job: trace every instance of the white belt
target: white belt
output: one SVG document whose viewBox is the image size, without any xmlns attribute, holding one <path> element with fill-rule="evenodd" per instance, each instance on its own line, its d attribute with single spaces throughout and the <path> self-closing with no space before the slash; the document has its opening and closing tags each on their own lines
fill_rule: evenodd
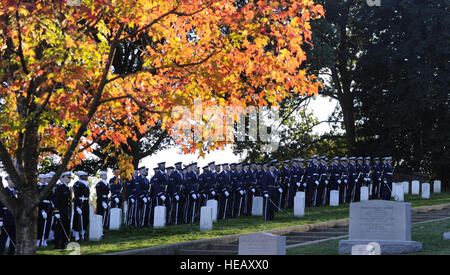
<svg viewBox="0 0 450 275">
<path fill-rule="evenodd" d="M 52 203 L 48 200 L 43 200 L 44 203 Z"/>
</svg>

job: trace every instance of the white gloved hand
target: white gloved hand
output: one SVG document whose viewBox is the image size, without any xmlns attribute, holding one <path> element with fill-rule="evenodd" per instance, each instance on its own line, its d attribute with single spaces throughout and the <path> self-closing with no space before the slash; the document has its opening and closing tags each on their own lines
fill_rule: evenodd
<svg viewBox="0 0 450 275">
<path fill-rule="evenodd" d="M 297 182 L 296 184 L 299 188 L 300 186 L 300 182 Z"/>
<path fill-rule="evenodd" d="M 133 203 L 136 201 L 132 198 L 131 201 Z"/>
<path fill-rule="evenodd" d="M 118 203 L 119 203 L 119 198 L 115 198 L 115 202 Z"/>
<path fill-rule="evenodd" d="M 107 203 L 106 202 L 102 202 L 102 205 L 104 209 L 107 209 Z"/>
<path fill-rule="evenodd" d="M 347 183 L 349 181 L 345 180 L 344 179 L 344 183 Z"/>
<path fill-rule="evenodd" d="M 4 226 L 3 225 L 3 222 L 1 220 L 0 222 L 0 227 Z"/>
<path fill-rule="evenodd" d="M 42 209 L 41 214 L 43 218 L 43 219 L 47 219 L 47 213 L 43 210 Z"/>
<path fill-rule="evenodd" d="M 378 178 L 378 181 L 381 181 L 381 178 Z"/>
<path fill-rule="evenodd" d="M 76 210 L 79 215 L 83 214 L 82 213 L 82 210 L 78 207 L 77 206 Z"/>
<path fill-rule="evenodd" d="M 256 192 L 255 188 L 252 188 L 251 190 L 254 194 Z"/>
<path fill-rule="evenodd" d="M 355 179 L 355 183 L 358 183 L 358 179 Z"/>
<path fill-rule="evenodd" d="M 55 218 L 60 219 L 60 214 L 55 214 Z"/>
<path fill-rule="evenodd" d="M 242 196 L 244 194 L 243 190 L 240 190 L 239 192 Z"/>
<path fill-rule="evenodd" d="M 269 198 L 269 195 L 268 194 L 264 194 L 264 197 Z"/>
<path fill-rule="evenodd" d="M 283 193 L 283 190 L 280 188 L 278 188 L 279 193 Z"/>
<path fill-rule="evenodd" d="M 226 196 L 227 198 L 229 196 L 229 192 L 227 191 L 224 192 L 224 193 Z"/>
<path fill-rule="evenodd" d="M 178 201 L 179 200 L 179 196 L 177 195 L 175 195 L 175 199 Z"/>
<path fill-rule="evenodd" d="M 144 203 L 147 203 L 148 199 L 147 201 L 147 198 L 143 197 L 145 198 L 142 199 Z"/>
<path fill-rule="evenodd" d="M 163 195 L 161 195 L 160 197 L 164 202 L 166 199 L 167 198 Z"/>
<path fill-rule="evenodd" d="M 386 180 L 383 181 L 386 185 L 387 181 Z"/>
<path fill-rule="evenodd" d="M 325 184 L 328 184 L 328 180 L 325 180 Z"/>
<path fill-rule="evenodd" d="M 319 181 L 316 180 L 315 183 L 317 185 L 319 185 Z"/>
<path fill-rule="evenodd" d="M 305 183 L 303 183 L 303 186 L 306 187 L 308 185 Z"/>
<path fill-rule="evenodd" d="M 215 191 L 211 191 L 211 193 L 214 197 L 216 193 L 215 192 Z"/>
<path fill-rule="evenodd" d="M 341 184 L 341 180 L 337 180 L 338 184 Z"/>
<path fill-rule="evenodd" d="M 196 194 L 192 194 L 192 198 L 194 199 L 198 199 L 197 198 Z"/>
</svg>

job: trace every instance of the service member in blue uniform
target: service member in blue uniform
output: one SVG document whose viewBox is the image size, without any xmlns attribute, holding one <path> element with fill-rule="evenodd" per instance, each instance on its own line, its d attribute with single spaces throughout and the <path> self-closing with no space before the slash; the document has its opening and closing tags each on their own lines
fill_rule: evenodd
<svg viewBox="0 0 450 275">
<path fill-rule="evenodd" d="M 219 201 L 218 218 L 225 219 L 230 216 L 231 200 L 231 194 L 232 190 L 231 181 L 231 177 L 228 163 L 224 163 L 220 165 L 222 166 L 222 171 L 218 174 L 217 179 L 218 183 Z"/>
<path fill-rule="evenodd" d="M 348 183 L 349 175 L 349 171 L 347 161 L 348 161 L 346 157 L 342 157 L 341 159 L 340 157 L 340 164 L 339 168 L 341 173 L 340 179 L 339 198 L 339 204 L 343 204 L 343 203 L 348 201 L 347 197 Z"/>
<path fill-rule="evenodd" d="M 381 199 L 386 200 L 390 200 L 391 196 L 392 188 L 392 184 L 393 168 L 391 163 L 392 159 L 392 157 L 386 157 L 382 160 L 384 160 L 383 164 L 382 179 Z"/>
<path fill-rule="evenodd" d="M 149 168 L 142 166 L 138 168 L 139 172 L 139 176 L 136 177 L 136 180 L 140 188 L 141 192 L 139 197 L 140 209 L 140 226 L 145 227 L 150 227 L 150 221 L 149 219 L 151 210 L 153 206 L 153 202 L 152 198 L 150 194 L 151 190 L 150 180 L 147 178 Z"/>
<path fill-rule="evenodd" d="M 196 172 L 196 163 L 193 163 L 188 166 L 187 171 L 185 177 L 185 182 L 187 194 L 187 202 L 185 206 L 185 215 L 187 223 L 194 223 L 196 218 L 196 210 L 198 207 L 198 200 L 199 202 L 198 193 L 198 176 Z"/>
<path fill-rule="evenodd" d="M 290 184 L 290 160 L 285 160 L 284 162 L 283 160 L 283 165 L 280 169 L 280 183 L 282 191 L 281 202 L 280 208 L 287 208 Z"/>
<path fill-rule="evenodd" d="M 72 225 L 74 239 L 76 241 L 85 239 L 85 233 L 88 228 L 89 222 L 90 213 L 89 204 L 89 198 L 90 192 L 89 185 L 87 181 L 88 177 L 88 173 L 84 171 L 80 171 L 77 173 L 79 180 L 74 183 L 73 187 L 73 191 L 74 199 L 73 197 L 74 204 L 73 227 Z"/>
<path fill-rule="evenodd" d="M 170 214 L 171 219 L 168 224 L 172 224 L 176 225 L 182 223 L 183 219 L 184 199 L 184 188 L 183 181 L 182 162 L 176 162 L 175 165 L 175 170 L 169 175 L 168 180 L 168 192 L 171 197 L 171 201 Z"/>
<path fill-rule="evenodd" d="M 380 198 L 381 192 L 380 193 L 381 188 L 382 178 L 381 180 L 382 168 L 380 162 L 380 158 L 378 157 L 374 157 L 373 160 L 374 161 L 372 165 L 372 180 L 373 186 L 372 195 L 372 199 L 375 199 Z"/>
<path fill-rule="evenodd" d="M 107 171 L 100 171 L 99 176 L 100 174 L 100 181 L 95 185 L 97 201 L 96 199 L 96 213 L 97 215 L 101 215 L 103 218 L 103 228 L 107 228 L 109 223 L 108 219 L 109 215 L 109 210 L 108 206 L 109 200 L 109 195 L 110 191 L 109 189 L 109 185 L 107 181 Z"/>
<path fill-rule="evenodd" d="M 47 246 L 47 239 L 49 238 L 49 234 L 51 229 L 51 218 L 53 214 L 52 195 L 52 191 L 40 202 L 38 209 L 38 233 L 37 246 L 43 246 L 43 247 Z M 39 175 L 39 182 L 37 188 L 40 194 L 44 188 L 47 187 L 49 182 L 54 174 L 55 173 L 50 173 L 44 174 Z"/>
<path fill-rule="evenodd" d="M 338 165 L 339 159 L 339 157 L 335 157 L 331 160 L 331 164 L 329 168 L 329 182 L 327 190 L 327 195 L 326 204 L 329 205 L 330 191 L 335 190 L 335 191 L 339 191 L 340 183 L 342 182 L 340 178 L 341 176 L 340 166 Z"/>
<path fill-rule="evenodd" d="M 373 186 L 371 176 L 372 178 L 371 171 L 371 166 L 370 161 L 371 163 L 371 158 L 369 157 L 365 157 L 364 160 L 364 162 L 362 166 L 362 175 L 361 177 L 363 181 L 362 184 L 363 186 L 367 186 L 369 191 L 369 195 L 371 198 L 373 190 Z"/>
<path fill-rule="evenodd" d="M 113 173 L 114 177 L 109 180 L 109 189 L 111 194 L 110 201 L 110 208 L 121 208 L 122 206 L 122 194 L 123 184 L 121 179 L 120 181 L 120 169 L 115 169 Z"/>
<path fill-rule="evenodd" d="M 53 197 L 54 213 L 54 219 L 53 228 L 55 236 L 54 241 L 54 245 L 55 249 L 65 249 L 67 245 L 70 241 L 70 221 L 72 213 L 72 191 L 68 185 L 71 180 L 71 171 L 67 171 L 62 173 L 59 181 L 57 182 Z"/>
<path fill-rule="evenodd" d="M 252 213 L 253 199 L 258 194 L 257 179 L 257 172 L 256 163 L 251 163 L 250 168 L 248 172 L 249 177 L 250 177 L 248 186 L 247 187 L 248 192 L 247 193 L 247 215 L 251 215 Z"/>
<path fill-rule="evenodd" d="M 274 202 L 275 198 L 276 190 L 279 186 L 276 185 L 277 178 L 275 170 L 274 164 L 270 164 L 268 170 L 266 164 L 263 168 L 264 172 L 264 176 L 262 182 L 262 188 L 264 199 L 263 207 L 264 215 L 264 220 L 274 220 L 274 211 L 276 207 Z"/>
<path fill-rule="evenodd" d="M 323 156 L 319 158 L 318 168 L 319 178 L 319 184 L 317 187 L 315 202 L 315 206 L 321 206 L 323 203 L 324 199 L 327 200 L 324 197 L 325 194 L 327 194 L 326 190 L 328 183 L 328 174 L 327 157 Z"/>
<path fill-rule="evenodd" d="M 357 176 L 355 183 L 354 200 L 355 202 L 359 202 L 360 200 L 360 191 L 362 186 L 364 186 L 365 181 L 364 183 L 363 168 L 363 161 L 364 161 L 363 157 L 358 157 L 356 166 Z"/>
<path fill-rule="evenodd" d="M 317 160 L 317 155 L 313 155 L 311 158 L 311 162 L 309 164 L 306 168 L 307 185 L 306 190 L 306 201 L 305 206 L 310 207 L 314 205 L 315 194 L 319 183 L 319 174 Z"/>
<path fill-rule="evenodd" d="M 352 202 L 355 198 L 354 196 L 356 188 L 356 184 L 358 180 L 358 169 L 355 162 L 356 157 L 349 157 L 348 160 L 349 160 L 348 169 L 348 182 L 347 187 L 346 198 L 345 202 L 348 203 Z"/>
<path fill-rule="evenodd" d="M 242 209 L 243 215 L 249 216 L 247 215 L 251 215 L 251 209 L 249 206 L 252 202 L 252 194 L 253 194 L 251 190 L 252 188 L 252 173 L 250 169 L 250 165 L 248 163 L 244 163 L 246 164 L 243 164 L 243 169 L 241 173 L 242 177 L 243 187 L 244 191 L 243 210 Z"/>
<path fill-rule="evenodd" d="M 128 208 L 127 207 L 126 224 L 127 226 L 131 226 L 135 228 L 137 228 L 139 223 L 139 191 L 137 190 L 138 186 L 137 175 L 138 177 L 138 170 L 134 170 L 132 176 L 131 174 L 131 178 L 127 179 L 125 184 L 126 190 L 126 196 Z"/>
<path fill-rule="evenodd" d="M 289 209 L 294 207 L 293 206 L 293 200 L 297 191 L 299 190 L 301 184 L 300 182 L 298 170 L 298 160 L 300 159 L 293 159 L 291 162 L 291 166 L 289 169 L 289 183 L 288 198 L 288 202 L 287 206 Z"/>
<path fill-rule="evenodd" d="M 4 205 L 0 200 L 0 255 L 4 254 L 6 243 L 8 238 L 10 239 L 10 243 L 8 251 L 8 255 L 15 255 L 16 232 L 16 228 L 14 216 L 12 214 L 8 209 L 6 205 Z M 18 196 L 18 192 L 15 188 L 14 184 L 8 174 L 5 179 L 6 179 L 8 186 L 4 189 L 12 200 L 17 200 Z M 0 184 L 4 185 L 3 184 L 0 179 Z"/>
</svg>

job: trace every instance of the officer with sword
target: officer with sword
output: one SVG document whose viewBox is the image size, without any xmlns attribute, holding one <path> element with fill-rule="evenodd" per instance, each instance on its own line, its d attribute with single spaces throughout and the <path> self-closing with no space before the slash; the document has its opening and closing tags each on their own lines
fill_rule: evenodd
<svg viewBox="0 0 450 275">
<path fill-rule="evenodd" d="M 96 214 L 102 216 L 103 226 L 105 228 L 107 228 L 109 223 L 108 219 L 109 215 L 109 209 L 108 205 L 110 189 L 109 191 L 109 185 L 107 181 L 107 171 L 100 171 L 99 174 L 100 178 L 101 178 L 99 182 L 95 185 L 97 199 L 96 202 Z"/>
<path fill-rule="evenodd" d="M 74 209 L 73 224 L 72 228 L 75 241 L 84 240 L 84 234 L 88 227 L 90 214 L 89 211 L 89 198 L 90 192 L 89 185 L 87 181 L 88 177 L 88 173 L 84 171 L 80 171 L 76 173 L 80 180 L 75 182 L 73 186 L 74 200 Z"/>
<path fill-rule="evenodd" d="M 68 185 L 71 180 L 71 174 L 70 170 L 62 173 L 59 180 L 56 185 L 55 191 L 53 196 L 54 214 L 54 218 L 53 229 L 55 233 L 54 245 L 55 249 L 65 249 L 70 240 L 69 233 L 70 235 L 70 223 L 72 203 L 72 191 Z"/>
<path fill-rule="evenodd" d="M 4 204 L 0 200 L 0 255 L 3 255 L 4 253 L 7 240 L 10 239 L 10 244 L 8 250 L 8 255 L 14 255 L 15 253 L 16 231 L 15 220 L 12 214 Z M 8 186 L 4 190 L 8 193 L 10 198 L 14 200 L 18 199 L 18 192 L 15 188 L 14 184 L 8 174 L 5 179 L 6 179 Z M 0 177 L 0 184 L 4 185 L 3 184 Z"/>
</svg>

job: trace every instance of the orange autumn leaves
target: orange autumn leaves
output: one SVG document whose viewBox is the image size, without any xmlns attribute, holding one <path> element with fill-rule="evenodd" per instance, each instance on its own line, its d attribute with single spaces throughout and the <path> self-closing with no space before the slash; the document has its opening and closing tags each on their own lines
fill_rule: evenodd
<svg viewBox="0 0 450 275">
<path fill-rule="evenodd" d="M 170 111 L 177 106 L 193 107 L 195 98 L 202 98 L 203 109 L 213 105 L 226 106 L 277 105 L 283 98 L 298 94 L 316 94 L 320 85 L 313 76 L 308 76 L 300 67 L 306 59 L 302 46 L 311 40 L 310 21 L 324 15 L 323 7 L 309 0 L 271 1 L 140 0 L 102 1 L 85 0 L 79 7 L 67 6 L 64 1 L 35 1 L 31 3 L 21 1 L 1 0 L 0 5 L 0 17 L 5 24 L 0 31 L 0 80 L 5 84 L 0 89 L 0 94 L 4 108 L 0 116 L 1 138 L 13 156 L 17 147 L 18 135 L 24 131 L 31 116 L 39 115 L 40 148 L 48 148 L 39 153 L 41 157 L 49 154 L 64 155 L 81 124 L 87 119 L 96 94 L 100 93 L 100 101 L 75 151 L 71 166 L 83 159 L 98 139 L 110 139 L 112 144 L 109 150 L 114 151 L 129 138 L 134 138 L 131 129 L 136 127 L 142 133 L 159 121 L 168 129 L 177 121 Z M 115 73 L 114 67 L 106 68 L 108 73 L 106 85 L 102 86 L 102 78 L 115 37 L 118 43 L 130 41 L 138 46 L 143 65 L 139 70 L 119 75 Z M 17 103 L 33 104 L 35 112 L 17 113 Z M 208 142 L 208 149 L 223 147 L 221 142 Z M 128 157 L 122 155 L 120 163 L 127 169 Z M 196 150 L 202 150 L 203 142 L 190 146 Z"/>
</svg>

